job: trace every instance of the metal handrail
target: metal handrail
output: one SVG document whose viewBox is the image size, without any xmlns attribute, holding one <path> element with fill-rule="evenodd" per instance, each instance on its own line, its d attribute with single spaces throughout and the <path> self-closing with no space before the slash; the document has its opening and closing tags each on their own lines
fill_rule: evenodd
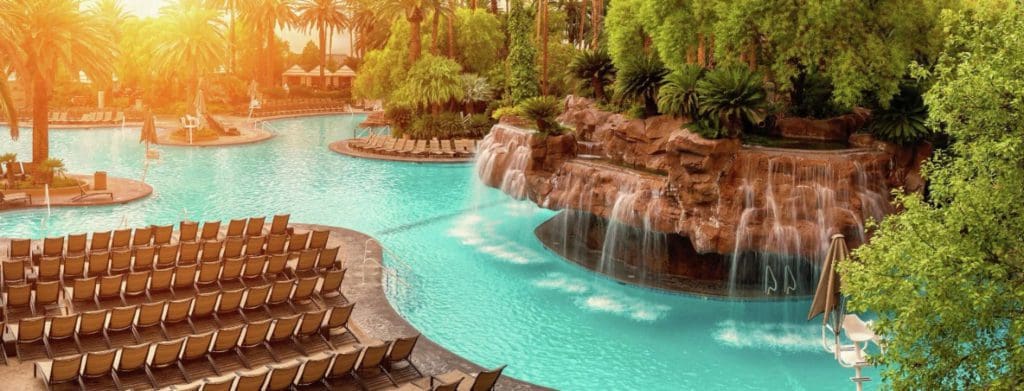
<svg viewBox="0 0 1024 391">
<path fill-rule="evenodd" d="M 778 283 L 773 271 L 770 266 L 765 266 L 765 294 L 767 295 L 778 290 Z M 770 288 L 768 285 L 768 278 L 770 277 L 773 285 Z"/>
<path fill-rule="evenodd" d="M 786 265 L 784 269 L 784 293 L 788 295 L 789 294 L 797 290 L 797 280 L 789 265 Z M 792 280 L 792 285 L 788 284 Z"/>
<path fill-rule="evenodd" d="M 369 250 L 369 244 L 372 242 L 376 243 L 381 250 L 382 255 L 389 255 L 392 259 L 392 263 L 400 267 L 407 272 L 411 272 L 412 268 L 398 256 L 386 248 L 378 240 L 369 237 L 364 243 L 364 254 L 363 259 L 359 262 L 364 263 L 368 260 L 375 261 L 373 257 L 368 256 Z M 407 289 L 411 288 L 411 285 L 400 276 L 397 269 L 385 264 L 382 257 L 379 262 L 380 266 L 385 277 L 389 278 L 389 280 L 397 281 L 402 286 Z M 365 283 L 365 278 L 363 282 Z"/>
</svg>

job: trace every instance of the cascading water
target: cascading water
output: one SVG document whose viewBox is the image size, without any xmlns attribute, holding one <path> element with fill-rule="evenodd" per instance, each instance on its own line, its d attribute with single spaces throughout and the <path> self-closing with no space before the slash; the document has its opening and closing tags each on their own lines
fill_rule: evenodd
<svg viewBox="0 0 1024 391">
<path fill-rule="evenodd" d="M 503 124 L 499 124 L 481 141 L 477 149 L 476 172 L 479 178 L 487 185 L 499 188 L 504 192 L 517 199 L 526 199 L 526 172 L 530 157 L 529 139 L 530 132 Z"/>
</svg>

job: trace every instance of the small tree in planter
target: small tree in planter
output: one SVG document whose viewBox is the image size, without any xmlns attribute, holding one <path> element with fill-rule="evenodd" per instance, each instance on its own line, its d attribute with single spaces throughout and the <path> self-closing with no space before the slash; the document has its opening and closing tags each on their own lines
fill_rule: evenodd
<svg viewBox="0 0 1024 391">
<path fill-rule="evenodd" d="M 544 135 L 558 135 L 564 133 L 564 128 L 557 122 L 556 117 L 561 113 L 561 101 L 555 97 L 549 96 L 540 96 L 526 99 L 517 106 L 518 112 L 528 119 L 535 122 L 538 132 Z"/>
<path fill-rule="evenodd" d="M 65 178 L 66 176 L 66 168 L 63 161 L 61 159 L 49 158 L 40 163 L 38 167 L 38 171 L 39 177 L 38 182 L 44 184 L 54 184 L 54 177 Z"/>
</svg>

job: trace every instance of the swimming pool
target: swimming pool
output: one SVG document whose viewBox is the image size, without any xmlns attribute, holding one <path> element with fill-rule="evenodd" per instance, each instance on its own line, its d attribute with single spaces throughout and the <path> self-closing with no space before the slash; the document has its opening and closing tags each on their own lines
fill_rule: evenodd
<svg viewBox="0 0 1024 391">
<path fill-rule="evenodd" d="M 532 234 L 534 227 L 555 214 L 524 202 L 512 201 L 498 191 L 478 185 L 470 165 L 425 165 L 356 159 L 335 154 L 326 148 L 330 142 L 352 136 L 361 116 L 323 116 L 272 121 L 280 135 L 264 143 L 224 148 L 160 147 L 162 159 L 149 167 L 145 177 L 155 190 L 152 197 L 127 205 L 64 209 L 14 211 L 0 214 L 0 237 L 38 237 L 105 228 L 175 223 L 183 218 L 208 220 L 291 212 L 293 221 L 349 227 L 377 237 L 397 258 L 387 260 L 398 273 L 386 291 L 397 310 L 428 337 L 456 353 L 485 366 L 509 365 L 506 374 L 531 382 L 567 390 L 612 389 L 674 390 L 685 389 L 768 389 L 807 390 L 851 388 L 852 370 L 840 368 L 818 345 L 818 321 L 804 322 L 808 301 L 755 303 L 712 300 L 621 285 L 564 261 L 544 249 Z M 138 130 L 52 130 L 51 154 L 62 159 L 76 172 L 109 171 L 111 175 L 140 179 L 145 171 Z M 19 142 L 4 139 L 0 152 L 14 151 L 23 159 L 29 159 L 31 132 L 25 129 Z"/>
</svg>

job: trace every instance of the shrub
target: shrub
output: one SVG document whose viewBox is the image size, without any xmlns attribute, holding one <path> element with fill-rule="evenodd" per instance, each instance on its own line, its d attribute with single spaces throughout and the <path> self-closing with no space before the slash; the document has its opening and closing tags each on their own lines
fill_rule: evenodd
<svg viewBox="0 0 1024 391">
<path fill-rule="evenodd" d="M 471 115 L 465 115 L 458 113 L 447 112 L 437 115 L 424 115 L 414 119 L 407 134 L 413 138 L 422 139 L 438 138 L 443 139 L 466 138 L 480 138 L 488 132 L 494 123 L 483 114 Z"/>
<path fill-rule="evenodd" d="M 402 132 L 409 129 L 413 121 L 413 112 L 409 107 L 395 105 L 393 106 L 390 105 L 385 108 L 385 117 L 389 119 L 392 129 L 398 132 Z"/>
<path fill-rule="evenodd" d="M 644 56 L 626 64 L 617 74 L 616 87 L 620 101 L 637 101 L 643 104 L 645 116 L 652 116 L 658 113 L 657 99 L 658 91 L 668 72 L 659 59 L 653 56 Z"/>
<path fill-rule="evenodd" d="M 715 120 L 705 117 L 697 117 L 689 126 L 690 130 L 707 139 L 716 139 L 728 137 L 730 134 L 728 130 L 720 126 Z"/>
<path fill-rule="evenodd" d="M 562 129 L 555 118 L 560 114 L 562 104 L 560 100 L 551 96 L 543 96 L 526 99 L 518 105 L 518 109 L 524 117 L 535 122 L 538 131 L 543 134 L 562 134 Z"/>
<path fill-rule="evenodd" d="M 699 113 L 699 100 L 697 90 L 697 85 L 704 72 L 702 67 L 687 64 L 679 70 L 670 74 L 666 79 L 658 94 L 658 103 L 659 109 L 662 113 L 680 117 L 696 118 Z"/>
<path fill-rule="evenodd" d="M 847 111 L 835 103 L 833 97 L 833 86 L 830 80 L 820 73 L 811 71 L 802 73 L 798 76 L 793 78 L 793 88 L 790 94 L 791 105 L 789 109 L 790 114 L 801 117 L 822 118 L 829 118 L 842 114 Z"/>
<path fill-rule="evenodd" d="M 734 135 L 764 120 L 767 103 L 767 94 L 763 86 L 762 77 L 743 66 L 733 66 L 713 70 L 709 72 L 697 83 L 697 90 L 700 101 L 700 115 L 707 118 L 710 124 L 717 124 L 726 128 L 729 133 Z"/>
<path fill-rule="evenodd" d="M 888 108 L 881 108 L 875 110 L 869 129 L 874 136 L 880 139 L 900 144 L 910 144 L 918 142 L 930 136 L 932 132 L 926 123 L 928 118 L 928 110 L 920 91 L 914 84 L 904 83 L 900 88 L 900 92 L 892 98 Z"/>
<path fill-rule="evenodd" d="M 518 106 L 503 106 L 505 107 L 500 107 L 494 110 L 491 115 L 491 119 L 498 120 L 506 116 L 523 116 L 523 114 L 520 110 Z"/>
<path fill-rule="evenodd" d="M 513 102 L 517 104 L 525 99 L 539 95 L 538 75 L 535 68 L 536 60 L 536 50 L 532 39 L 533 25 L 528 11 L 523 7 L 522 2 L 517 1 L 512 3 L 508 13 L 508 32 L 509 42 L 508 47 L 509 53 L 506 59 L 508 69 L 507 90 Z"/>
<path fill-rule="evenodd" d="M 582 51 L 574 57 L 568 69 L 569 74 L 578 79 L 584 84 L 589 86 L 593 97 L 598 101 L 605 101 L 604 86 L 612 82 L 616 71 L 611 59 L 605 51 Z"/>
</svg>

